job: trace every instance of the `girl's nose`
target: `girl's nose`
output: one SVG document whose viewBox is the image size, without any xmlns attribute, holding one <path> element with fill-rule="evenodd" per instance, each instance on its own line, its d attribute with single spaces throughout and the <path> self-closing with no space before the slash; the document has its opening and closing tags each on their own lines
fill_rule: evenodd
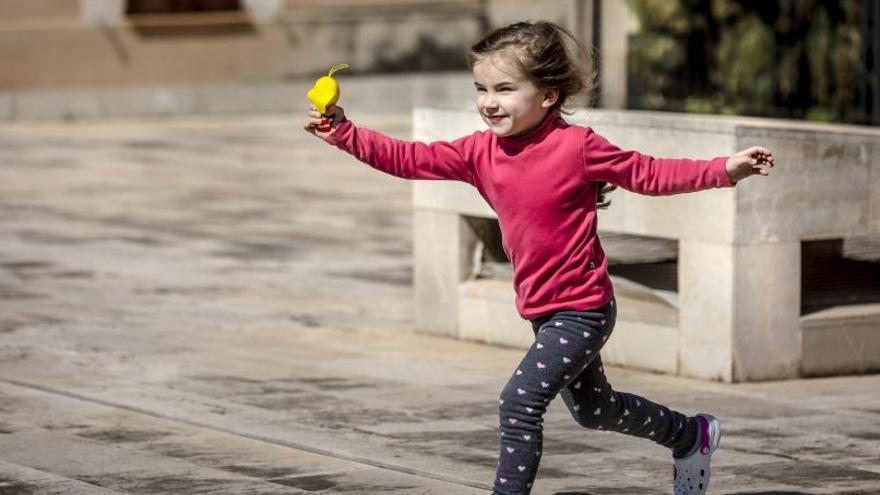
<svg viewBox="0 0 880 495">
<path fill-rule="evenodd" d="M 485 112 L 490 113 L 495 113 L 498 109 L 498 104 L 494 99 L 486 97 L 481 103 L 481 106 Z"/>
</svg>

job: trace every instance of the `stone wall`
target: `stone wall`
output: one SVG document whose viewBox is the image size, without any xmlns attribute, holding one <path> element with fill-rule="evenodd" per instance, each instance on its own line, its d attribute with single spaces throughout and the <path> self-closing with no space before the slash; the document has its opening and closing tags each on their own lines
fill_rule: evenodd
<svg viewBox="0 0 880 495">
<path fill-rule="evenodd" d="M 647 197 L 618 189 L 612 195 L 613 207 L 600 212 L 599 232 L 628 234 L 673 239 L 678 243 L 678 292 L 670 295 L 622 278 L 612 277 L 620 303 L 618 328 L 602 355 L 609 363 L 721 381 L 754 381 L 824 374 L 855 373 L 880 369 L 880 303 L 850 304 L 810 314 L 801 314 L 802 242 L 880 234 L 880 130 L 862 127 L 736 117 L 585 109 L 577 112 L 568 121 L 592 127 L 623 149 L 636 149 L 654 156 L 723 157 L 756 144 L 773 149 L 777 164 L 769 177 L 753 177 L 734 187 L 673 196 Z M 480 241 L 463 219 L 468 216 L 491 218 L 495 215 L 473 188 L 459 182 L 419 181 L 414 184 L 416 316 L 419 331 L 524 348 L 531 343 L 531 332 L 515 313 L 511 284 L 470 279 L 473 247 Z M 475 112 L 454 107 L 417 109 L 414 115 L 415 138 L 426 141 L 452 139 L 483 127 Z"/>
<path fill-rule="evenodd" d="M 0 0 L 0 41 L 0 65 L 17 68 L 0 72 L 0 90 L 11 90 L 125 86 L 158 84 L 286 81 L 312 78 L 340 61 L 352 64 L 351 74 L 430 69 L 435 70 L 464 68 L 465 41 L 477 39 L 487 24 L 480 3 L 461 0 L 447 0 L 440 2 L 288 2 L 287 8 L 270 10 L 255 8 L 238 12 L 220 12 L 124 16 L 123 0 L 98 2 L 90 1 L 26 2 Z"/>
</svg>

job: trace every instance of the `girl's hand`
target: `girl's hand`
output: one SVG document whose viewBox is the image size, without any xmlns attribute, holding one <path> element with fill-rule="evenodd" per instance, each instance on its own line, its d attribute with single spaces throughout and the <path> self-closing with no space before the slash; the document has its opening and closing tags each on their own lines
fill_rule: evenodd
<svg viewBox="0 0 880 495">
<path fill-rule="evenodd" d="M 332 105 L 327 108 L 327 114 L 331 116 L 330 118 L 323 117 L 312 104 L 309 110 L 309 116 L 304 125 L 304 129 L 311 134 L 325 140 L 333 131 L 345 118 L 344 111 L 342 107 L 336 105 Z"/>
<path fill-rule="evenodd" d="M 726 163 L 726 170 L 732 183 L 736 183 L 752 175 L 762 175 L 767 176 L 771 172 L 768 170 L 774 166 L 774 159 L 771 151 L 765 148 L 758 146 L 753 147 L 743 150 L 730 157 Z"/>
</svg>

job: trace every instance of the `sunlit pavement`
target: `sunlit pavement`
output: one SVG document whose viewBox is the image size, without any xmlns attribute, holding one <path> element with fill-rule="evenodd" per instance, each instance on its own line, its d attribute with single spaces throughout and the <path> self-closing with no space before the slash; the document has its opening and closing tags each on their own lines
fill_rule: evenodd
<svg viewBox="0 0 880 495">
<path fill-rule="evenodd" d="M 413 334 L 410 183 L 374 171 L 301 131 L 301 116 L 222 117 L 103 121 L 77 124 L 0 125 L 0 493 L 423 494 L 476 494 L 488 492 L 498 454 L 497 399 L 522 351 Z M 722 447 L 713 459 L 711 494 L 880 494 L 880 375 L 737 385 L 729 385 L 609 368 L 609 376 L 615 389 L 638 393 L 687 413 L 710 411 L 723 421 Z M 580 428 L 556 400 L 545 419 L 545 444 L 535 494 L 671 494 L 671 457 L 666 449 L 637 438 Z M 351 119 L 401 137 L 409 136 L 408 114 L 358 116 L 349 108 Z"/>
</svg>

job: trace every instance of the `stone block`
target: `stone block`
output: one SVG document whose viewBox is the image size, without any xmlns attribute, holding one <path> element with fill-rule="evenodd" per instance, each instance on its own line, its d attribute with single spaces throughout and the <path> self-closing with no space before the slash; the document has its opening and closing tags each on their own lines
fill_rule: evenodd
<svg viewBox="0 0 880 495">
<path fill-rule="evenodd" d="M 733 284 L 733 308 L 732 335 L 733 381 L 754 381 L 797 377 L 801 360 L 799 315 L 801 288 L 800 280 L 801 260 L 799 242 L 756 245 L 739 245 L 734 247 Z"/>
<path fill-rule="evenodd" d="M 413 203 L 416 208 L 446 211 L 453 209 L 464 215 L 476 216 L 490 218 L 495 218 L 495 213 L 479 195 L 474 187 L 465 183 L 453 181 L 415 181 L 413 188 Z"/>
<path fill-rule="evenodd" d="M 620 111 L 596 109 L 578 109 L 567 121 L 581 125 L 590 127 L 621 149 L 634 149 L 646 154 L 661 157 L 711 158 L 732 153 L 736 144 L 735 132 L 742 119 L 733 117 L 641 111 Z"/>
<path fill-rule="evenodd" d="M 637 369 L 673 374 L 677 374 L 677 328 L 618 318 L 612 335 L 600 353 L 602 357 L 603 363 Z M 618 299 L 620 308 L 626 307 L 627 301 L 623 299 Z"/>
<path fill-rule="evenodd" d="M 438 334 L 458 337 L 458 288 L 461 281 L 465 280 L 470 270 L 470 255 L 476 242 L 474 235 L 459 215 L 453 212 L 442 212 L 416 209 L 414 213 L 414 284 L 418 288 L 415 292 L 415 318 L 416 330 L 423 333 Z"/>
<path fill-rule="evenodd" d="M 622 279 L 614 281 L 620 309 L 617 338 L 608 345 L 608 362 L 726 382 L 782 379 L 807 374 L 870 369 L 874 365 L 870 358 L 846 349 L 819 356 L 824 341 L 832 338 L 829 330 L 808 330 L 800 323 L 801 242 L 880 233 L 880 131 L 854 126 L 825 125 L 752 118 L 708 116 L 686 116 L 648 112 L 626 112 L 583 109 L 568 118 L 574 125 L 588 125 L 623 149 L 634 149 L 657 157 L 674 156 L 705 158 L 728 155 L 756 144 L 773 149 L 777 165 L 768 177 L 753 177 L 733 188 L 652 198 L 620 190 L 611 194 L 612 208 L 599 211 L 600 231 L 679 240 L 678 297 L 631 286 Z M 413 200 L 418 209 L 490 217 L 495 215 L 475 190 L 467 185 L 426 181 L 415 185 Z M 426 141 L 455 138 L 482 127 L 477 113 L 453 105 L 440 108 L 424 108 L 414 111 L 415 138 Z M 855 322 L 837 335 L 870 350 L 879 344 L 880 335 Z M 493 321 L 489 311 L 510 312 L 510 307 L 482 302 L 472 295 L 468 301 L 472 322 Z M 492 327 L 467 329 L 468 334 L 493 342 Z"/>
<path fill-rule="evenodd" d="M 601 352 L 603 362 L 625 367 L 674 374 L 678 373 L 678 342 L 679 312 L 676 295 L 658 291 L 619 276 L 612 276 L 617 304 L 617 320 L 612 335 Z"/>
<path fill-rule="evenodd" d="M 534 342 L 534 335 L 529 322 L 521 318 L 515 307 L 515 295 L 510 280 L 482 279 L 464 282 L 459 287 L 460 296 L 458 321 L 459 337 L 463 339 L 522 349 L 526 349 Z"/>
<path fill-rule="evenodd" d="M 737 188 L 736 228 L 735 235 L 737 243 L 768 243 L 865 235 L 871 233 L 871 204 L 878 191 L 872 187 L 872 169 L 876 167 L 872 159 L 872 149 L 880 140 L 880 131 L 853 126 L 826 125 L 793 123 L 782 129 L 778 125 L 743 126 L 737 130 L 738 148 L 743 149 L 759 144 L 768 147 L 774 152 L 776 164 L 767 178 L 748 179 Z"/>
<path fill-rule="evenodd" d="M 688 239 L 709 242 L 729 242 L 733 237 L 734 202 L 735 194 L 733 190 L 706 190 L 691 194 L 648 197 L 618 188 L 608 196 L 612 203 L 611 207 L 598 213 L 601 227 L 609 231 L 672 239 Z"/>
<path fill-rule="evenodd" d="M 413 134 L 416 139 L 427 142 L 442 140 L 450 141 L 476 131 L 485 129 L 485 125 L 476 112 L 472 110 L 468 111 L 462 106 L 453 108 L 430 108 L 418 107 L 413 110 Z"/>
<path fill-rule="evenodd" d="M 677 293 L 666 291 L 656 290 L 623 277 L 611 275 L 611 279 L 614 287 L 615 298 L 620 302 L 618 306 L 618 319 L 623 319 L 634 322 L 647 323 L 660 326 L 677 328 L 679 324 L 678 316 L 678 297 Z"/>
<path fill-rule="evenodd" d="M 681 240 L 679 246 L 679 280 L 680 322 L 678 342 L 679 346 L 679 372 L 684 375 L 712 380 L 731 381 L 733 376 L 733 358 L 732 354 L 734 306 L 734 266 L 733 247 L 729 245 L 686 240 Z"/>
<path fill-rule="evenodd" d="M 801 327 L 803 332 L 801 373 L 806 376 L 836 375 L 850 373 L 863 373 L 880 370 L 880 304 L 866 304 L 862 305 L 835 308 L 818 312 L 801 318 Z"/>
<path fill-rule="evenodd" d="M 698 159 L 708 159 L 733 153 L 735 145 L 734 132 L 736 121 L 732 119 L 717 119 L 705 116 L 692 116 L 661 114 L 654 112 L 625 112 L 590 109 L 577 111 L 569 120 L 573 124 L 590 127 L 621 149 L 635 149 L 642 153 L 656 157 L 684 157 Z M 721 242 L 732 240 L 735 192 L 731 189 L 704 190 L 697 193 L 650 197 L 618 188 L 610 196 L 614 207 L 600 212 L 602 227 L 608 230 L 649 236 Z"/>
</svg>

